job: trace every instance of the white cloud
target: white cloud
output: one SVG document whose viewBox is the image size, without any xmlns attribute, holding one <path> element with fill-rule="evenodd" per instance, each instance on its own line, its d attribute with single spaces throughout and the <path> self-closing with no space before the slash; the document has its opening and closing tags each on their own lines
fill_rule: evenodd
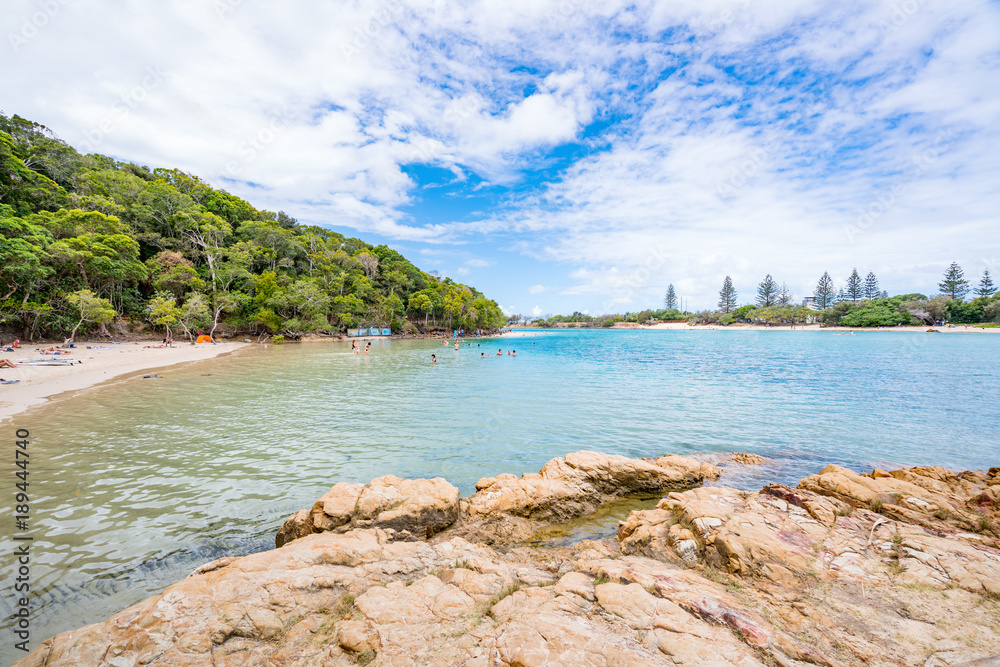
<svg viewBox="0 0 1000 667">
<path fill-rule="evenodd" d="M 538 294 L 544 292 L 546 288 L 541 284 L 537 284 L 532 286 L 528 290 L 529 294 Z"/>
<path fill-rule="evenodd" d="M 532 316 L 536 317 L 540 317 L 541 316 L 543 311 L 542 311 L 541 307 L 536 305 L 532 310 Z"/>
</svg>

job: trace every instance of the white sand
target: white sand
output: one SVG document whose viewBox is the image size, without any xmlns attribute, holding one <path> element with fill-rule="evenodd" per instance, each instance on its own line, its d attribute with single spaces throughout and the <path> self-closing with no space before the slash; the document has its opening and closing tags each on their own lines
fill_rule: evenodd
<svg viewBox="0 0 1000 667">
<path fill-rule="evenodd" d="M 20 380 L 19 384 L 0 385 L 0 422 L 39 404 L 58 394 L 83 390 L 119 376 L 143 372 L 175 364 L 208 359 L 245 347 L 245 343 L 226 342 L 193 346 L 183 342 L 172 348 L 148 348 L 143 346 L 157 344 L 147 341 L 114 345 L 106 343 L 79 343 L 69 354 L 56 357 L 61 360 L 69 359 L 82 362 L 67 366 L 20 366 L 16 368 L 0 368 L 0 378 L 7 380 Z M 26 345 L 12 352 L 0 352 L 0 357 L 13 360 L 43 357 L 35 349 L 49 345 Z M 84 349 L 86 345 L 103 346 L 103 349 Z"/>
</svg>

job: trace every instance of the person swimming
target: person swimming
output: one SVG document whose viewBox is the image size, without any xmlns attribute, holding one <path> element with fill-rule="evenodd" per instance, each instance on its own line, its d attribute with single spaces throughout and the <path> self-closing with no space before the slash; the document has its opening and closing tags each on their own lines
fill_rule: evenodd
<svg viewBox="0 0 1000 667">
<path fill-rule="evenodd" d="M 502 348 L 497 350 L 499 351 L 496 354 L 496 356 L 502 356 Z"/>
</svg>

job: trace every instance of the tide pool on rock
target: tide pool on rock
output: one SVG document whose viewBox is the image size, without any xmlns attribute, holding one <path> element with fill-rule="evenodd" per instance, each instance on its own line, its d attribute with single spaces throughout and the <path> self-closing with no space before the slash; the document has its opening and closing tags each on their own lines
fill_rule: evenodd
<svg viewBox="0 0 1000 667">
<path fill-rule="evenodd" d="M 857 471 L 901 465 L 939 465 L 958 470 L 997 466 L 996 397 L 1000 395 L 1000 340 L 993 336 L 935 336 L 876 332 L 847 336 L 816 332 L 573 331 L 467 342 L 457 351 L 431 341 L 376 341 L 368 358 L 351 355 L 349 342 L 275 346 L 192 367 L 158 371 L 158 381 L 125 380 L 19 416 L 14 426 L 31 428 L 35 539 L 33 571 L 37 592 L 32 641 L 105 618 L 160 591 L 207 561 L 270 549 L 281 522 L 340 482 L 362 484 L 390 473 L 402 479 L 443 477 L 467 497 L 481 478 L 536 472 L 551 458 L 584 449 L 630 457 L 746 451 L 769 456 L 765 465 L 727 468 L 718 483 L 755 491 L 770 483 L 792 485 L 832 463 Z M 496 349 L 517 350 L 517 357 L 495 356 Z"/>
</svg>

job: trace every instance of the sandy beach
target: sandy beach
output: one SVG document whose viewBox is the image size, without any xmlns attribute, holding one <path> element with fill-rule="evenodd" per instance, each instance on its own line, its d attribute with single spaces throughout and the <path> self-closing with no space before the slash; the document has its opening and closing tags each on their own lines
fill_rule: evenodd
<svg viewBox="0 0 1000 667">
<path fill-rule="evenodd" d="M 171 348 L 146 347 L 156 343 L 145 341 L 118 344 L 81 342 L 67 354 L 54 357 L 60 360 L 72 360 L 74 364 L 66 366 L 36 366 L 22 365 L 16 368 L 0 368 L 0 380 L 20 380 L 17 384 L 0 385 L 0 423 L 59 394 L 83 390 L 120 376 L 147 372 L 167 366 L 213 358 L 246 347 L 247 343 L 227 342 L 197 345 L 181 344 Z M 26 345 L 17 351 L 0 353 L 0 357 L 13 360 L 53 358 L 36 352 L 37 348 L 49 345 Z"/>
</svg>

